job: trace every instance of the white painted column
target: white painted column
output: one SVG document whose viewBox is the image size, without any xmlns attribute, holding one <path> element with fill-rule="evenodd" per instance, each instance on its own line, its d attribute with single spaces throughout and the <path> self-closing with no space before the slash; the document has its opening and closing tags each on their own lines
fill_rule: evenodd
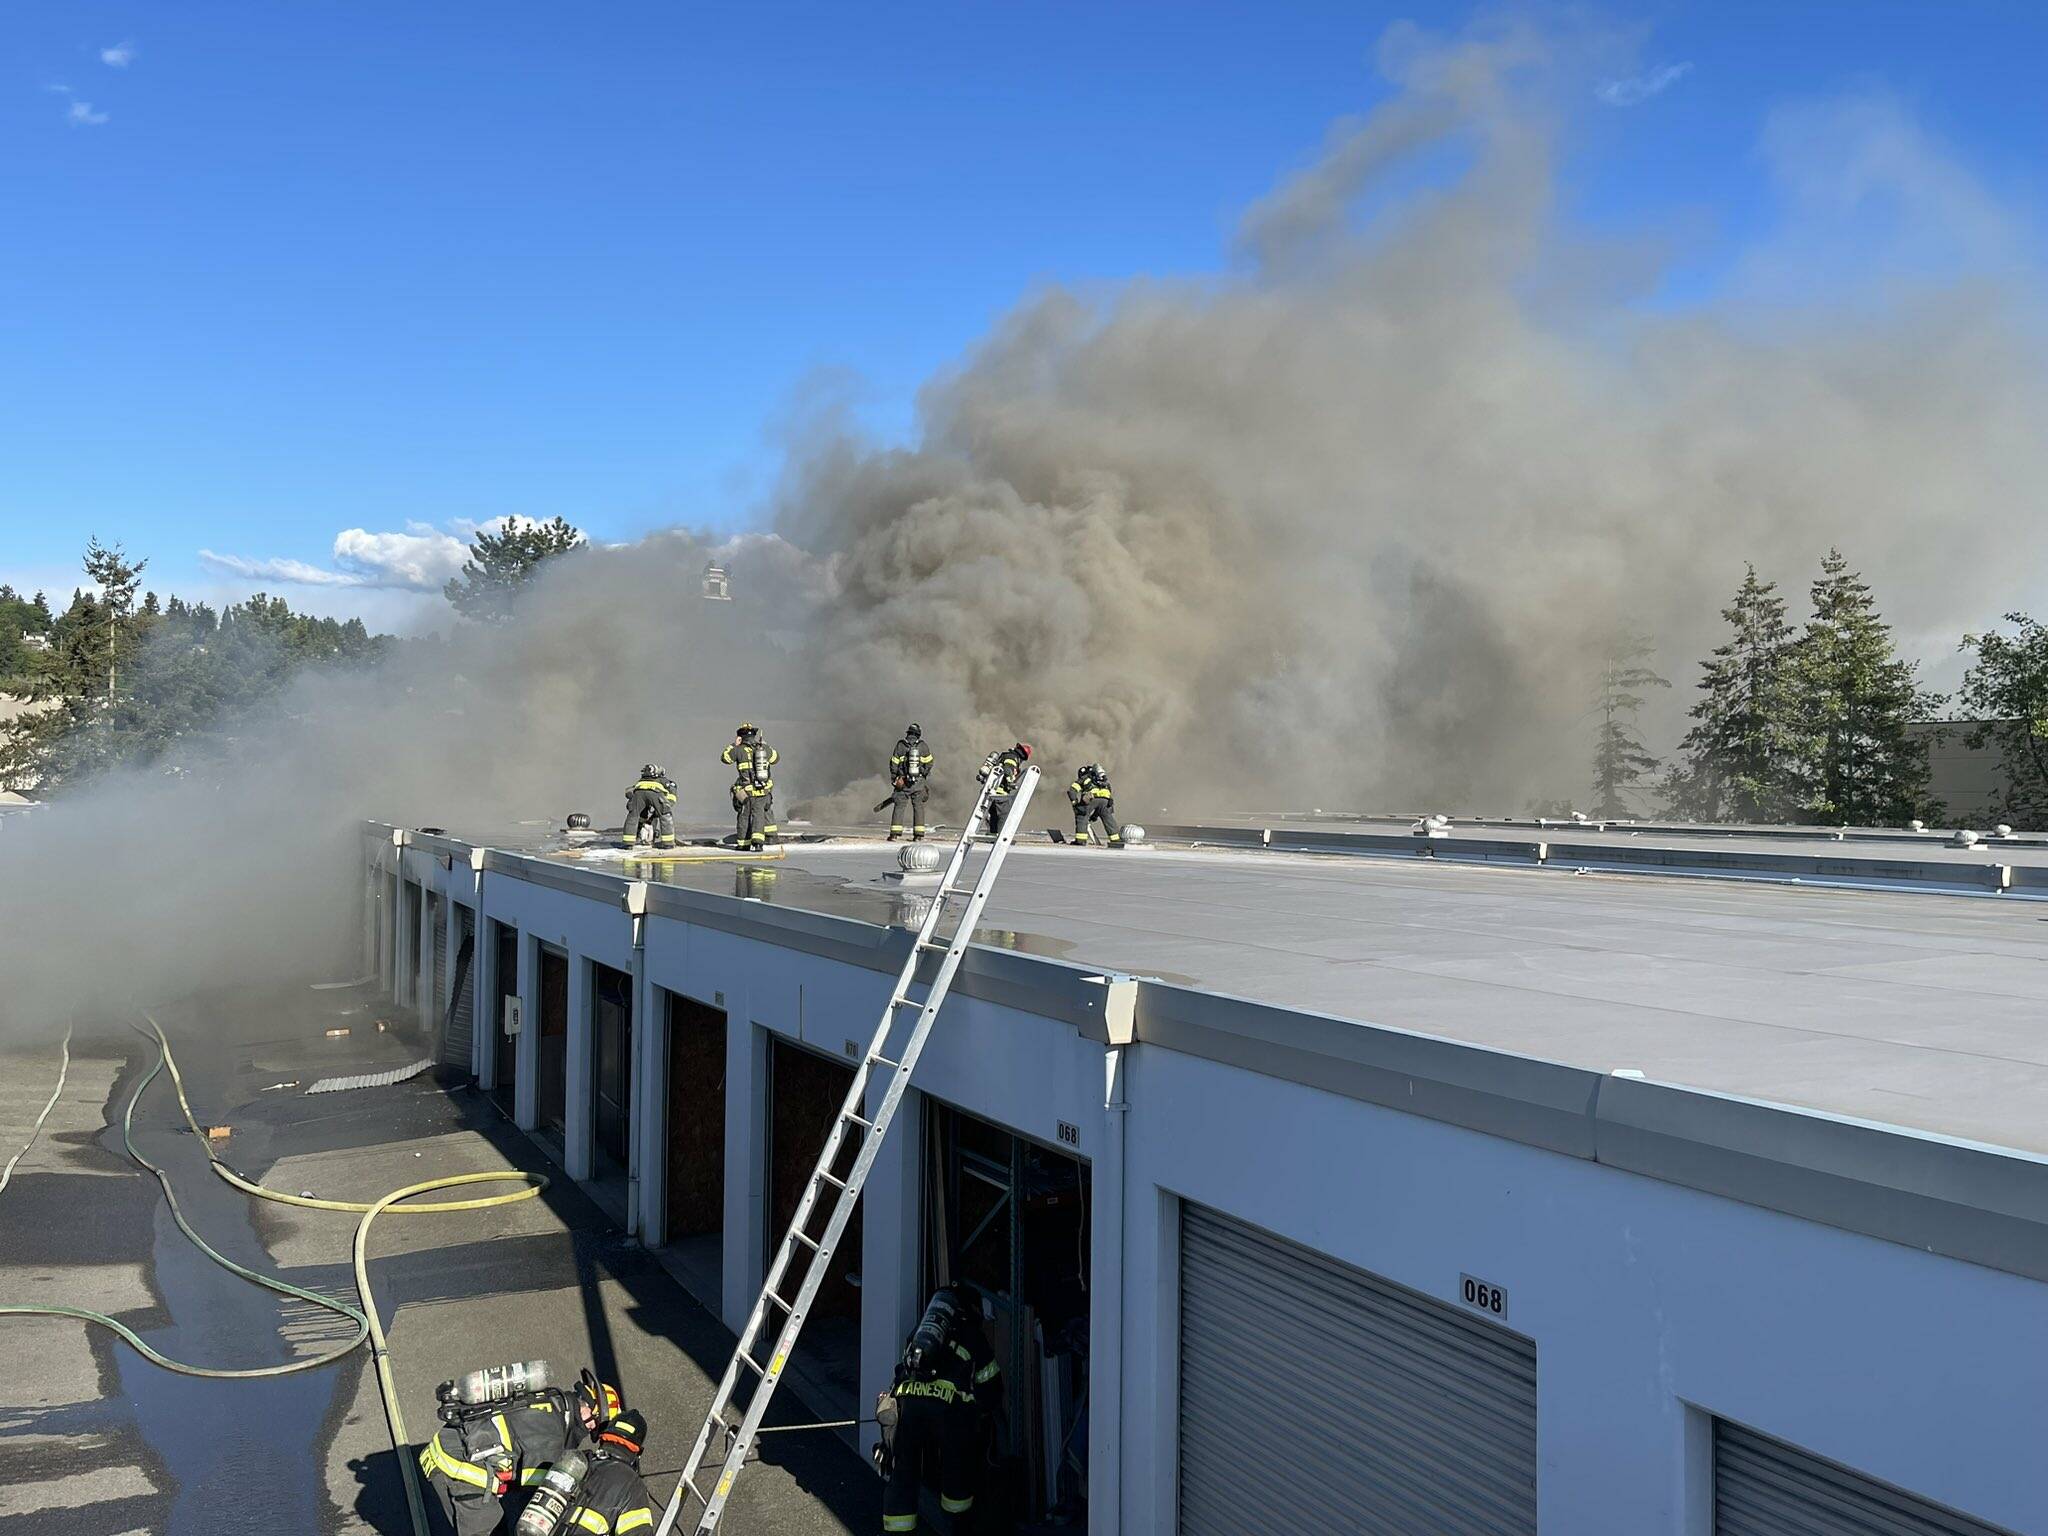
<svg viewBox="0 0 2048 1536">
<path fill-rule="evenodd" d="M 490 930 L 484 916 L 482 899 L 485 849 L 472 849 L 469 862 L 471 871 L 470 894 L 474 943 L 470 970 L 472 1029 L 470 1070 L 476 1082 L 483 1083 L 485 1063 L 501 1024 L 493 1015 L 495 1007 L 495 949 L 486 942 Z"/>
<path fill-rule="evenodd" d="M 1125 1151 L 1128 1104 L 1125 1093 L 1125 1049 L 1113 1045 L 1104 1055 L 1104 1124 L 1101 1148 L 1091 1170 L 1091 1208 L 1089 1430 L 1089 1527 L 1094 1536 L 1117 1536 L 1121 1529 L 1122 1473 Z"/>
<path fill-rule="evenodd" d="M 861 1256 L 861 1368 L 857 1403 L 868 1404 L 890 1381 L 907 1337 L 928 1298 L 919 1294 L 921 1241 L 920 1160 L 924 1142 L 924 1094 L 911 1089 L 905 1096 L 863 1188 L 863 1252 Z M 889 1082 L 883 1073 L 870 1081 L 865 1114 L 877 1111 Z M 859 1430 L 862 1455 L 870 1455 L 879 1435 L 874 1425 L 864 1423 Z"/>
<path fill-rule="evenodd" d="M 592 1177 L 594 1158 L 594 1098 L 593 1087 L 594 1021 L 592 1015 L 592 963 L 587 956 L 572 952 L 569 959 L 568 1022 L 565 1075 L 564 1170 L 572 1180 L 587 1181 Z"/>
<path fill-rule="evenodd" d="M 744 1328 L 765 1276 L 764 1234 L 767 1218 L 766 1162 L 768 1114 L 769 1034 L 749 1021 L 743 996 L 728 993 L 727 1038 L 726 1173 L 721 1315 L 728 1329 L 738 1334 Z"/>
</svg>

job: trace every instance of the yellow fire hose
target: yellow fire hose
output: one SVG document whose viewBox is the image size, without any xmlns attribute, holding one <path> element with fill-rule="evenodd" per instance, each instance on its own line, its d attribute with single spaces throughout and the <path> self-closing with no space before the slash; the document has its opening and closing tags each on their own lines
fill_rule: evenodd
<svg viewBox="0 0 2048 1536">
<path fill-rule="evenodd" d="M 276 1191 L 245 1179 L 219 1160 L 192 1112 L 167 1036 L 154 1018 L 148 1018 L 160 1055 L 131 1095 L 122 1118 L 123 1143 L 130 1159 L 157 1178 L 178 1228 L 214 1263 L 252 1284 L 305 1301 L 349 1319 L 358 1331 L 347 1343 L 323 1354 L 274 1366 L 234 1369 L 199 1366 L 173 1360 L 157 1351 L 117 1319 L 88 1309 L 57 1305 L 0 1305 L 0 1315 L 67 1316 L 109 1329 L 154 1364 L 184 1375 L 220 1379 L 270 1378 L 312 1370 L 337 1362 L 368 1339 L 393 1445 L 401 1470 L 414 1536 L 429 1536 L 425 1505 L 395 1383 L 386 1336 L 368 1279 L 368 1237 L 374 1220 L 387 1212 L 408 1215 L 477 1210 L 502 1206 L 535 1197 L 549 1184 L 546 1177 L 513 1169 L 446 1176 L 405 1186 L 369 1203 L 328 1200 Z M 206 1151 L 211 1169 L 228 1184 L 254 1197 L 303 1208 L 361 1215 L 353 1239 L 353 1268 L 361 1310 L 290 1282 L 242 1266 L 213 1249 L 186 1220 L 166 1171 L 144 1158 L 134 1144 L 132 1122 L 136 1104 L 152 1081 L 168 1069 L 184 1119 Z M 403 1205 L 414 1196 L 455 1187 L 517 1180 L 526 1187 L 496 1196 Z M 69 1068 L 68 1030 L 57 1086 L 37 1123 L 37 1131 L 61 1094 Z"/>
</svg>

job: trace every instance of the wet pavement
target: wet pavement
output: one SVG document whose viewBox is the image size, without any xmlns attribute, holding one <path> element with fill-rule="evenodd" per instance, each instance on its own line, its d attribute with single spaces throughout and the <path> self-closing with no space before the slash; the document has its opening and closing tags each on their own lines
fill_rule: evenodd
<svg viewBox="0 0 2048 1536">
<path fill-rule="evenodd" d="M 397 1086 L 306 1098 L 302 1089 L 321 1076 L 386 1068 L 420 1055 L 419 1041 L 376 1030 L 378 1010 L 357 992 L 221 998 L 162 1012 L 201 1124 L 231 1127 L 222 1158 L 239 1172 L 281 1188 L 358 1201 L 439 1174 L 525 1167 L 557 1178 L 542 1198 L 482 1212 L 380 1220 L 371 1268 L 414 1441 L 433 1427 L 433 1384 L 476 1366 L 547 1357 L 567 1376 L 587 1362 L 622 1384 L 652 1422 L 646 1468 L 658 1500 L 666 1495 L 732 1338 L 478 1094 L 424 1077 Z M 67 1318 L 0 1318 L 0 1536 L 64 1532 L 410 1534 L 402 1487 L 366 1350 L 315 1371 L 268 1381 L 203 1381 L 153 1367 L 107 1332 Z M 345 1319 L 250 1285 L 205 1260 L 175 1227 L 153 1181 L 124 1156 L 119 1116 L 156 1051 L 120 1026 L 80 1032 L 65 1096 L 0 1201 L 0 1301 L 56 1298 L 115 1315 L 172 1358 L 218 1366 L 258 1366 L 329 1351 L 354 1332 Z M 352 1301 L 348 1254 L 356 1218 L 253 1201 L 212 1175 L 162 1076 L 146 1090 L 136 1115 L 137 1148 L 168 1171 L 190 1222 L 230 1259 Z M 781 1436 L 740 1487 L 726 1530 L 833 1533 L 876 1528 L 879 1490 L 863 1463 L 830 1436 Z M 56 1078 L 53 1040 L 0 1047 L 0 1161 L 18 1149 Z"/>
</svg>

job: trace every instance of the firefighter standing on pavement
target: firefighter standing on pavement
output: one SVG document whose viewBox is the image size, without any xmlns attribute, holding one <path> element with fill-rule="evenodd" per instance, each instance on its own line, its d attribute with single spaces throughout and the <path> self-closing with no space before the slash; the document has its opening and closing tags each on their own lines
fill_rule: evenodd
<svg viewBox="0 0 2048 1536">
<path fill-rule="evenodd" d="M 442 1386 L 442 1425 L 428 1441 L 419 1456 L 420 1467 L 457 1536 L 485 1536 L 500 1530 L 508 1497 L 516 1510 L 547 1468 L 621 1408 L 619 1391 L 585 1371 L 574 1393 L 546 1387 L 474 1404 L 462 1404 L 453 1397 L 453 1381 Z"/>
<path fill-rule="evenodd" d="M 1000 831 L 1026 764 L 1032 755 L 1032 747 L 1020 741 L 1010 748 L 990 753 L 977 773 L 979 782 L 995 781 L 987 805 L 988 831 L 992 834 Z"/>
<path fill-rule="evenodd" d="M 758 727 L 750 722 L 741 724 L 734 740 L 723 752 L 720 760 L 738 770 L 732 793 L 736 819 L 735 846 L 760 849 L 777 840 L 778 828 L 774 821 L 772 803 L 773 782 L 772 771 L 780 755 L 762 739 Z"/>
<path fill-rule="evenodd" d="M 621 837 L 622 845 L 629 848 L 638 845 L 641 828 L 652 824 L 656 846 L 671 848 L 676 844 L 673 815 L 676 794 L 673 787 L 657 764 L 643 765 L 641 778 L 627 792 L 626 814 Z"/>
<path fill-rule="evenodd" d="M 928 830 L 924 819 L 929 793 L 929 777 L 934 761 L 933 755 L 923 741 L 920 724 L 911 723 L 897 744 L 890 760 L 890 780 L 893 788 L 892 817 L 888 840 L 899 840 L 908 829 L 913 840 L 923 840 Z"/>
<path fill-rule="evenodd" d="M 935 1293 L 906 1346 L 878 1418 L 894 1421 L 885 1443 L 886 1477 L 882 1529 L 886 1534 L 917 1531 L 918 1502 L 927 1452 L 938 1451 L 941 1508 L 957 1523 L 973 1510 L 980 1469 L 982 1419 L 1000 1403 L 999 1375 L 973 1299 L 957 1287 L 943 1287 Z"/>
<path fill-rule="evenodd" d="M 1100 820 L 1110 848 L 1124 847 L 1121 826 L 1115 814 L 1113 792 L 1106 770 L 1099 763 L 1083 765 L 1067 791 L 1075 816 L 1074 841 L 1083 846 L 1091 841 L 1091 823 Z"/>
</svg>

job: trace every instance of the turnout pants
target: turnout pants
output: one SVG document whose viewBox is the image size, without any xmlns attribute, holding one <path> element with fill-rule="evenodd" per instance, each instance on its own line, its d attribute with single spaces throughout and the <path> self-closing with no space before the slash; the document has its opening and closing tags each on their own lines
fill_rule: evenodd
<svg viewBox="0 0 2048 1536">
<path fill-rule="evenodd" d="M 1108 844 L 1121 847 L 1122 841 L 1121 825 L 1114 813 L 1114 800 L 1084 798 L 1075 804 L 1075 824 L 1074 835 L 1077 842 L 1091 842 L 1091 822 L 1100 821 Z"/>
<path fill-rule="evenodd" d="M 915 839 L 922 839 L 928 830 L 925 820 L 925 809 L 929 796 L 928 784 L 921 778 L 910 785 L 896 788 L 893 795 L 890 834 L 893 838 L 909 831 Z"/>
<path fill-rule="evenodd" d="M 420 1457 L 425 1478 L 456 1536 L 490 1536 L 500 1530 L 505 1513 L 502 1499 L 483 1484 L 484 1470 L 469 1460 L 470 1454 L 459 1428 L 443 1426 Z"/>
<path fill-rule="evenodd" d="M 986 804 L 986 819 L 988 833 L 994 834 L 1000 831 L 1011 807 L 1012 792 L 998 791 L 991 794 Z"/>
<path fill-rule="evenodd" d="M 918 1524 L 918 1504 L 924 1468 L 932 1451 L 938 1453 L 941 1508 L 957 1521 L 973 1509 L 976 1483 L 977 1415 L 971 1402 L 946 1402 L 934 1397 L 905 1395 L 898 1389 L 898 1422 L 892 1449 L 889 1479 L 884 1492 L 884 1533 L 915 1532 Z"/>
<path fill-rule="evenodd" d="M 672 846 L 675 841 L 673 815 L 666 796 L 653 791 L 635 789 L 628 794 L 625 823 L 622 833 L 622 844 L 633 847 L 638 841 L 642 827 L 650 824 L 654 827 L 655 840 L 658 846 Z"/>
<path fill-rule="evenodd" d="M 772 812 L 772 792 L 756 794 L 742 790 L 735 792 L 736 818 L 736 844 L 762 848 L 778 831 Z"/>
</svg>

